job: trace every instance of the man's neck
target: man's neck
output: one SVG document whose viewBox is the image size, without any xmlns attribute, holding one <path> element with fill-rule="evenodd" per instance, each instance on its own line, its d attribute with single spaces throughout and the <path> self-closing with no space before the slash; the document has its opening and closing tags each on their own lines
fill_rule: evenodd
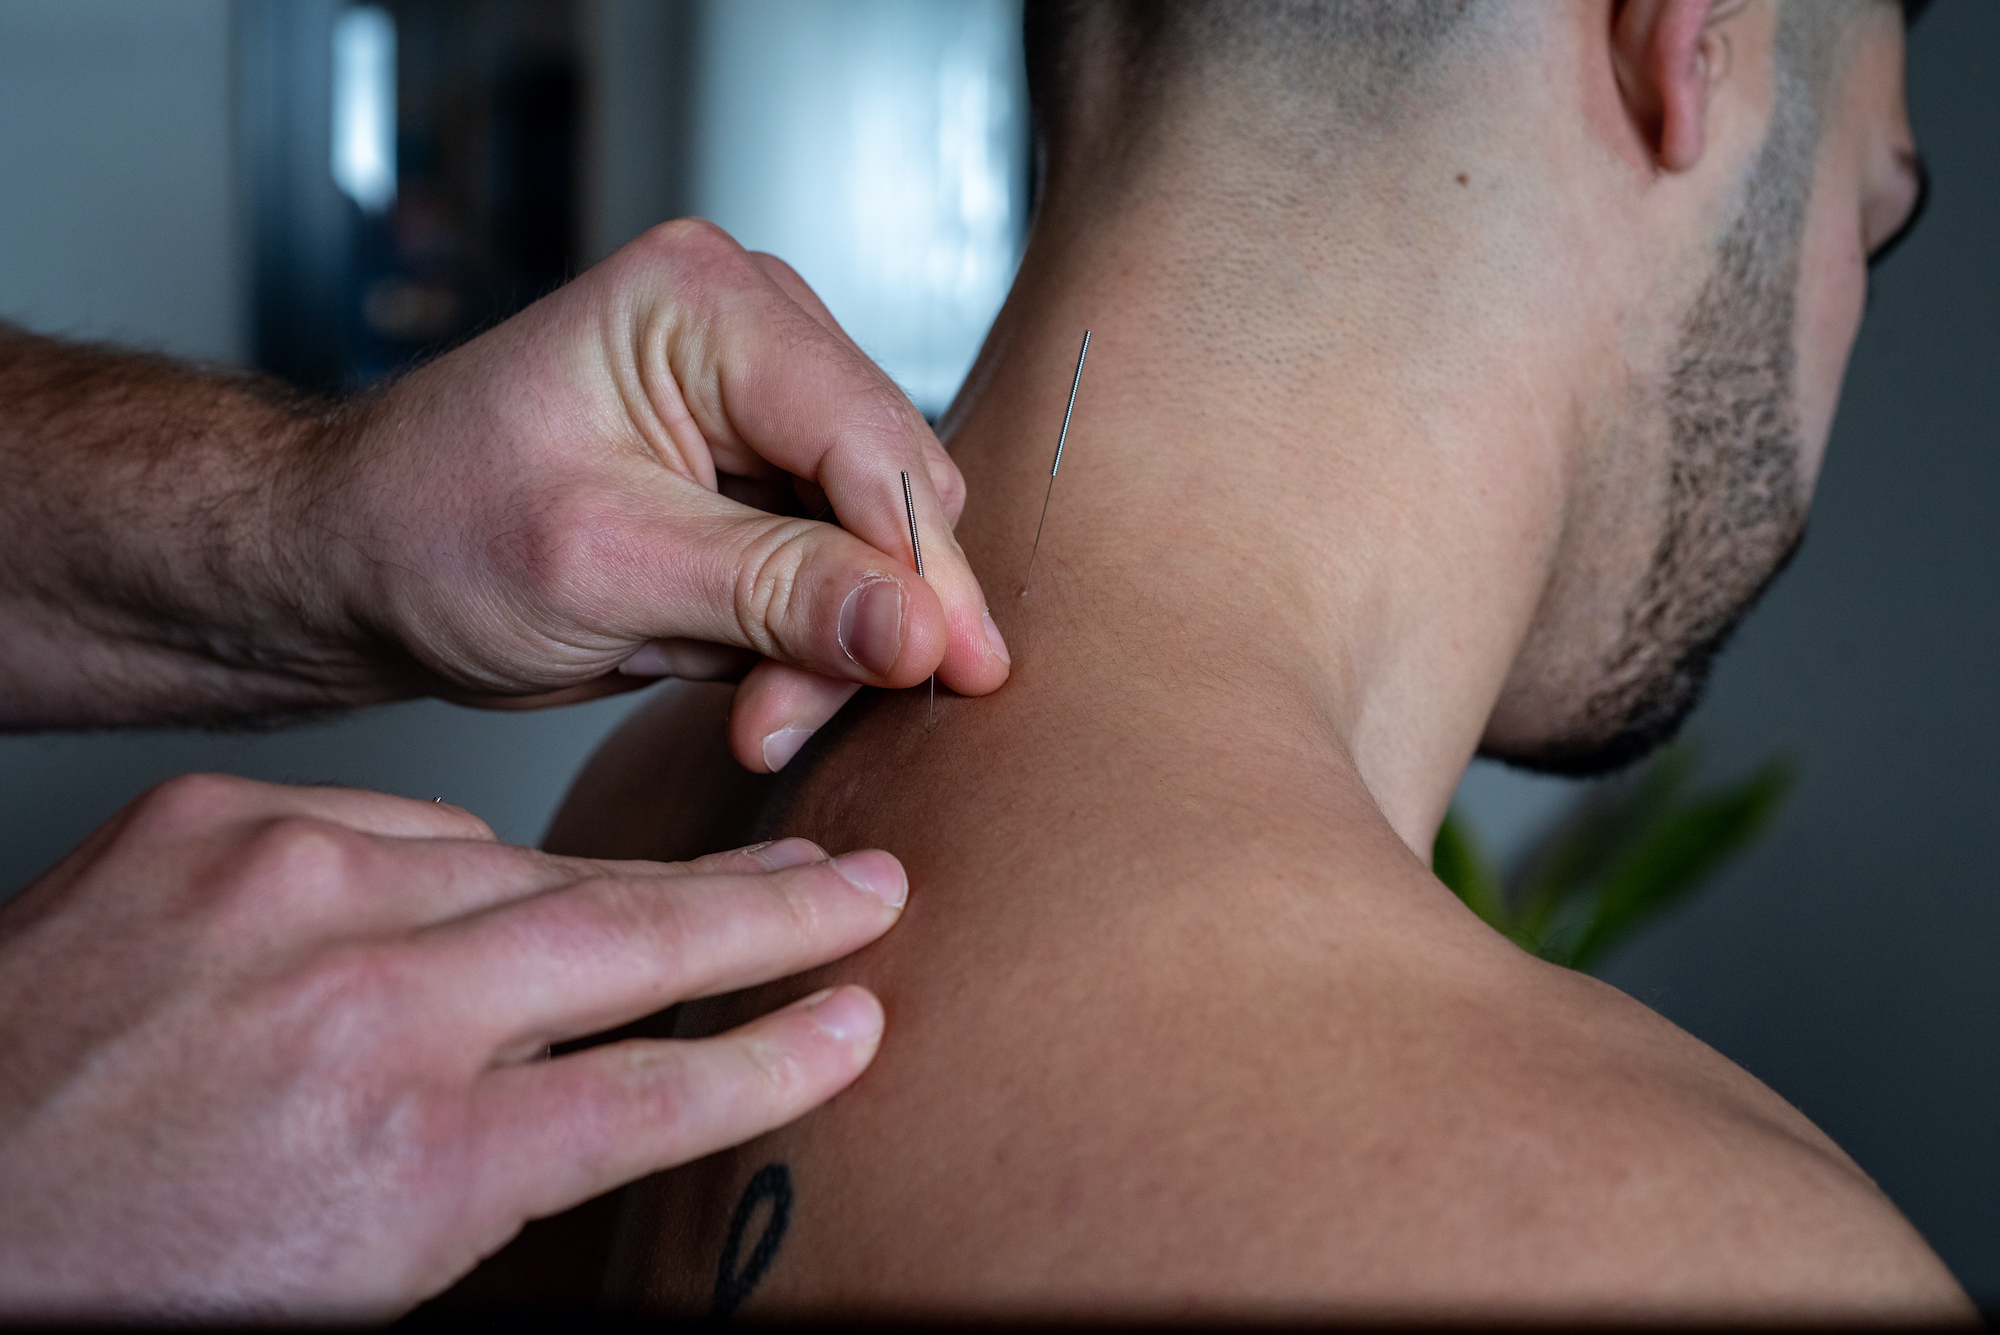
<svg viewBox="0 0 2000 1335">
<path fill-rule="evenodd" d="M 1535 364 L 1551 351 L 1508 345 L 1521 320 L 1483 321 L 1477 274 L 1440 272 L 1447 245 L 1364 246 L 1347 256 L 1285 236 L 1286 216 L 1219 219 L 1163 207 L 1067 232 L 1044 219 L 1013 294 L 945 431 L 974 498 L 959 531 L 1017 657 L 1017 671 L 1118 675 L 1121 689 L 1169 696 L 1182 684 L 1211 688 L 1203 709 L 1236 713 L 1242 726 L 1322 732 L 1337 763 L 1352 768 L 1404 842 L 1424 857 L 1537 608 L 1555 554 L 1568 485 L 1559 434 L 1576 429 Z M 1094 336 L 1029 592 L 1019 596 L 1078 342 L 1087 327 Z"/>
</svg>

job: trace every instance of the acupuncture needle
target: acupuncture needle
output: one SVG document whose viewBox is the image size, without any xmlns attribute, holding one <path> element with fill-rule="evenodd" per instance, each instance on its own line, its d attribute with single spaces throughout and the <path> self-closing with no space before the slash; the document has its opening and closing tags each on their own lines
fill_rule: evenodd
<svg viewBox="0 0 2000 1335">
<path fill-rule="evenodd" d="M 1052 467 L 1043 510 L 1039 521 L 1029 564 L 1019 596 L 1025 597 L 1046 519 L 1056 474 L 1059 468 L 1067 433 L 1069 428 L 1081 375 L 1092 332 L 1085 330 Z"/>
<path fill-rule="evenodd" d="M 924 579 L 924 567 L 914 507 L 909 471 L 905 470 L 900 473 L 906 506 L 906 512 L 916 569 L 920 579 Z M 932 673 L 929 684 L 929 709 L 927 717 L 927 731 L 935 724 L 935 696 L 936 674 Z"/>
</svg>

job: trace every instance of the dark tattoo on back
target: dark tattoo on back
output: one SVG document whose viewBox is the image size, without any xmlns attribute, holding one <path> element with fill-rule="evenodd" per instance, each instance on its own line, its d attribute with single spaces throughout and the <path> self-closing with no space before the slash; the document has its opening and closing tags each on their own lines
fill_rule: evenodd
<svg viewBox="0 0 2000 1335">
<path fill-rule="evenodd" d="M 793 1194 L 790 1172 L 784 1164 L 774 1163 L 762 1167 L 750 1180 L 733 1213 L 721 1253 L 710 1316 L 712 1320 L 727 1319 L 748 1298 L 766 1274 L 781 1245 L 789 1223 Z M 759 1205 L 768 1199 L 771 1211 L 746 1261 L 738 1268 L 744 1235 Z"/>
</svg>

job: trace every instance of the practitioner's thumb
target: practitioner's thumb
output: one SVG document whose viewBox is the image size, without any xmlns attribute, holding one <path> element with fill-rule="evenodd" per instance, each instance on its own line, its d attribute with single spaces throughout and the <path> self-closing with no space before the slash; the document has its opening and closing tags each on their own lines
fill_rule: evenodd
<svg viewBox="0 0 2000 1335">
<path fill-rule="evenodd" d="M 946 651 L 946 621 L 939 598 L 912 569 L 836 525 L 757 511 L 716 498 L 733 514 L 717 517 L 691 535 L 684 523 L 675 526 L 678 545 L 692 543 L 697 549 L 681 568 L 695 578 L 681 589 L 673 624 L 634 627 L 652 639 L 686 638 L 738 645 L 772 659 L 827 677 L 879 686 L 908 688 L 935 672 Z"/>
</svg>

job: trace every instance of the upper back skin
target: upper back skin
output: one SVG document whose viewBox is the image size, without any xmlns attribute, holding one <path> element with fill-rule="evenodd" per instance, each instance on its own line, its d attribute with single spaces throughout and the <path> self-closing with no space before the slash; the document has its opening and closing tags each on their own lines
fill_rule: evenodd
<svg viewBox="0 0 2000 1335">
<path fill-rule="evenodd" d="M 706 791 L 686 777 L 704 746 L 724 771 L 719 690 L 687 687 L 636 718 L 586 770 L 551 840 L 565 852 L 673 857 L 781 830 L 835 849 L 884 846 L 905 860 L 912 888 L 903 921 L 883 940 L 840 964 L 776 987 L 688 1009 L 679 1033 L 712 1032 L 835 980 L 865 983 L 883 999 L 889 1023 L 877 1060 L 852 1089 L 787 1129 L 649 1182 L 627 1212 L 615 1282 L 625 1298 L 692 1315 L 710 1311 L 733 1211 L 760 1168 L 783 1165 L 793 1197 L 779 1249 L 743 1309 L 748 1314 L 1369 1315 L 1968 1315 L 1962 1296 L 1914 1231 L 1829 1139 L 1752 1077 L 1614 989 L 1531 958 L 1467 913 L 1381 821 L 1366 793 L 1315 754 L 1313 729 L 1259 724 L 1299 714 L 1281 697 L 1232 706 L 1216 680 L 1135 678 L 1029 639 L 1008 689 L 981 701 L 944 700 L 929 732 L 923 692 L 865 697 L 802 758 L 810 772 L 787 793 L 760 779 Z M 777 807 L 771 829 L 732 828 L 731 805 L 750 799 Z M 759 1232 L 735 1247 L 739 1276 Z"/>
</svg>

